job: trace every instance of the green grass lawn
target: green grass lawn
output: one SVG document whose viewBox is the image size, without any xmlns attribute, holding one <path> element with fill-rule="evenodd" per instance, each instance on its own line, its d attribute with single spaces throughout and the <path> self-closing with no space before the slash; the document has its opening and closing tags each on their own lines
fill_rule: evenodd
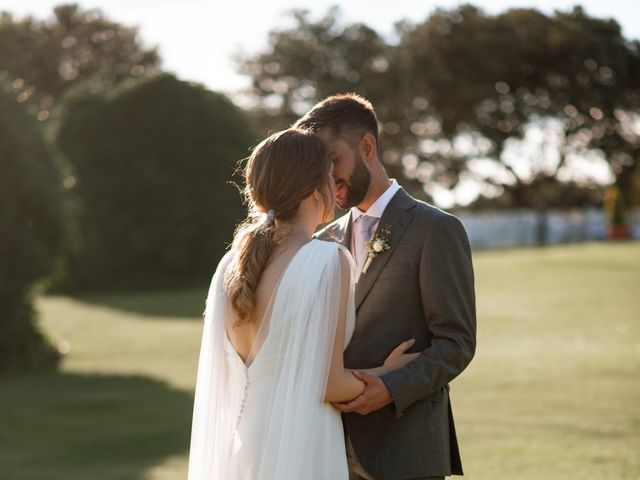
<svg viewBox="0 0 640 480">
<path fill-rule="evenodd" d="M 640 479 L 640 243 L 628 244 L 590 244 L 534 249 L 475 252 L 478 311 L 478 351 L 470 367 L 452 383 L 451 394 L 467 479 Z M 201 290 L 84 296 L 80 297 L 47 296 L 38 300 L 42 326 L 53 340 L 68 350 L 60 372 L 0 380 L 0 478 L 4 480 L 185 479 L 192 401 L 206 284 Z"/>
</svg>

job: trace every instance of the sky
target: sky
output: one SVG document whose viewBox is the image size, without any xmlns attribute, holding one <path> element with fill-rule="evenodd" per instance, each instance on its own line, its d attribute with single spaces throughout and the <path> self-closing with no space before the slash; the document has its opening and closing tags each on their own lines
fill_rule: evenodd
<svg viewBox="0 0 640 480">
<path fill-rule="evenodd" d="M 236 73 L 232 57 L 239 52 L 256 52 L 266 47 L 268 30 L 287 25 L 286 11 L 295 8 L 307 9 L 315 16 L 321 16 L 331 5 L 340 4 L 345 22 L 364 22 L 385 36 L 392 37 L 394 23 L 402 19 L 417 22 L 422 21 L 437 7 L 451 8 L 466 2 L 443 0 L 437 1 L 396 0 L 390 1 L 352 0 L 340 2 L 333 0 L 251 0 L 75 0 L 84 9 L 99 8 L 110 18 L 121 23 L 139 26 L 142 39 L 148 46 L 158 46 L 165 69 L 176 73 L 179 78 L 203 83 L 210 89 L 233 93 L 248 85 L 248 79 Z M 490 13 L 498 13 L 510 7 L 534 7 L 550 14 L 554 9 L 567 10 L 579 2 L 589 14 L 600 17 L 614 17 L 622 26 L 626 38 L 640 38 L 640 2 L 631 0 L 584 0 L 580 2 L 559 0 L 517 1 L 513 0 L 478 0 L 470 2 Z M 51 15 L 53 7 L 63 2 L 52 0 L 0 0 L 0 10 L 8 11 L 19 17 L 29 13 L 41 19 Z"/>
</svg>

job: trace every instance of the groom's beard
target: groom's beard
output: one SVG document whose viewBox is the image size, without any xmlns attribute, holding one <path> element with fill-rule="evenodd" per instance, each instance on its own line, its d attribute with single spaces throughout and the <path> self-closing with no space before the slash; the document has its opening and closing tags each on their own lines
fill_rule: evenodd
<svg viewBox="0 0 640 480">
<path fill-rule="evenodd" d="M 343 202 L 338 202 L 338 205 L 343 209 L 348 209 L 358 205 L 364 200 L 370 184 L 371 178 L 370 173 L 361 157 L 360 153 L 358 153 L 355 160 L 354 169 L 347 182 L 341 180 L 338 182 L 346 186 L 346 196 Z"/>
</svg>

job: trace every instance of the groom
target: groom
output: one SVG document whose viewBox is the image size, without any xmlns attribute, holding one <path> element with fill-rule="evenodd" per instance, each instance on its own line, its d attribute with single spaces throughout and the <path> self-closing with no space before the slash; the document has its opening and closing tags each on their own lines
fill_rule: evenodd
<svg viewBox="0 0 640 480">
<path fill-rule="evenodd" d="M 336 184 L 336 199 L 339 206 L 351 211 L 316 234 L 319 239 L 338 241 L 350 250 L 358 266 L 355 300 L 357 310 L 355 331 L 345 354 L 345 367 L 367 368 L 381 365 L 389 353 L 401 342 L 414 337 L 413 352 L 422 352 L 419 358 L 399 369 L 378 378 L 362 373 L 354 373 L 367 384 L 364 392 L 349 403 L 334 405 L 343 412 L 351 479 L 381 480 L 396 479 L 439 479 L 452 474 L 463 474 L 449 396 L 449 383 L 463 371 L 474 355 L 476 342 L 474 279 L 469 243 L 464 229 L 457 218 L 412 197 L 393 180 L 389 179 L 381 162 L 378 149 L 378 122 L 373 108 L 367 100 L 354 94 L 330 96 L 314 106 L 295 126 L 314 130 L 324 139 L 334 166 L 333 174 Z M 368 248 L 365 242 L 372 240 L 375 248 Z"/>
</svg>

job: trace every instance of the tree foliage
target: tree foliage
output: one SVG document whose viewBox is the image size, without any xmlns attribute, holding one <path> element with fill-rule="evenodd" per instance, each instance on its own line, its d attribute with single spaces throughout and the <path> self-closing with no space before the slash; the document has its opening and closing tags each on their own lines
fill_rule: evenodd
<svg viewBox="0 0 640 480">
<path fill-rule="evenodd" d="M 339 8 L 333 7 L 321 18 L 315 21 L 306 10 L 291 10 L 292 26 L 274 30 L 269 33 L 268 47 L 257 55 L 238 59 L 239 71 L 249 76 L 252 81 L 249 94 L 253 104 L 252 112 L 264 134 L 287 127 L 319 100 L 327 96 L 341 92 L 355 92 L 373 101 L 380 119 L 396 118 L 403 103 L 404 92 L 398 87 L 403 78 L 394 68 L 392 61 L 394 48 L 373 29 L 363 23 L 345 24 L 341 21 Z M 385 149 L 387 163 L 393 174 L 401 175 L 398 156 L 393 149 Z M 381 143 L 385 145 L 394 144 L 396 137 L 388 135 L 384 129 L 381 133 Z"/>
<path fill-rule="evenodd" d="M 412 53 L 408 56 L 412 78 L 411 91 L 428 99 L 430 108 L 417 118 L 436 124 L 437 137 L 455 140 L 461 136 L 484 141 L 485 148 L 469 149 L 473 155 L 481 154 L 498 164 L 503 175 L 485 178 L 516 196 L 516 203 L 522 203 L 522 198 L 538 178 L 554 178 L 565 165 L 571 154 L 585 154 L 591 149 L 601 149 L 621 183 L 624 160 L 616 149 L 633 153 L 640 144 L 640 135 L 631 133 L 632 120 L 640 109 L 640 52 L 637 42 L 626 42 L 616 21 L 591 18 L 579 6 L 567 13 L 560 12 L 547 16 L 535 10 L 515 9 L 496 16 L 489 16 L 472 6 L 464 6 L 454 11 L 438 11 L 425 22 L 407 30 L 400 47 Z M 532 124 L 543 125 L 552 118 L 560 137 L 557 163 L 537 169 L 525 178 L 503 154 L 511 139 L 523 137 Z M 448 186 L 454 186 L 462 171 L 469 171 L 466 155 L 453 148 L 436 158 Z M 435 157 L 416 147 L 415 152 L 421 160 L 433 162 Z"/>
<path fill-rule="evenodd" d="M 142 46 L 136 27 L 127 27 L 105 18 L 99 10 L 81 10 L 77 4 L 65 4 L 55 7 L 52 19 L 39 20 L 31 16 L 17 20 L 7 12 L 0 13 L 0 65 L 15 79 L 21 79 L 33 88 L 42 108 L 48 109 L 61 94 L 71 86 L 88 78 L 99 72 L 117 82 L 132 75 L 140 75 L 146 70 L 155 70 L 159 65 L 159 57 L 155 48 L 148 49 Z"/>
<path fill-rule="evenodd" d="M 464 180 L 477 181 L 490 196 L 502 192 L 512 205 L 529 206 L 554 202 L 547 185 L 568 182 L 584 185 L 587 180 L 575 174 L 575 157 L 600 157 L 607 161 L 620 187 L 628 196 L 633 172 L 638 163 L 640 140 L 640 43 L 626 40 L 615 20 L 592 18 L 578 7 L 570 11 L 546 15 L 534 9 L 514 9 L 492 16 L 468 4 L 451 10 L 440 9 L 420 23 L 398 22 L 395 42 L 386 40 L 364 24 L 343 25 L 335 8 L 320 20 L 312 21 L 306 12 L 293 12 L 294 27 L 271 31 L 267 50 L 242 61 L 240 71 L 252 77 L 251 95 L 267 126 L 284 124 L 326 95 L 352 90 L 371 98 L 382 122 L 382 143 L 387 164 L 397 167 L 401 160 L 406 175 L 430 188 L 434 183 L 451 190 Z M 524 152 L 521 143 L 532 133 L 541 138 L 534 152 Z"/>
<path fill-rule="evenodd" d="M 63 185 L 63 180 L 68 172 L 45 144 L 39 126 L 20 96 L 21 90 L 14 87 L 5 74 L 0 76 L 0 239 L 0 321 L 0 373 L 12 373 L 56 366 L 58 358 L 57 350 L 51 347 L 38 328 L 32 303 L 33 287 L 61 267 L 61 258 L 70 245 L 73 228 L 72 206 L 69 195 Z"/>
<path fill-rule="evenodd" d="M 293 122 L 319 99 L 336 91 L 349 91 L 354 89 L 375 101 L 384 99 L 389 94 L 388 73 L 390 47 L 374 30 L 363 24 L 342 25 L 339 20 L 339 10 L 333 6 L 324 17 L 315 22 L 310 19 L 308 11 L 296 10 L 290 12 L 294 23 L 290 28 L 272 31 L 269 36 L 269 48 L 255 57 L 247 58 L 239 66 L 241 72 L 251 76 L 253 90 L 259 108 L 268 114 L 278 116 L 282 124 Z"/>
<path fill-rule="evenodd" d="M 77 173 L 77 191 L 83 205 L 80 223 L 83 246 L 70 263 L 70 283 L 73 287 L 91 289 L 108 288 L 181 286 L 190 283 L 207 281 L 212 268 L 222 255 L 236 223 L 243 215 L 240 197 L 234 187 L 228 184 L 238 160 L 246 156 L 254 139 L 247 117 L 224 96 L 207 90 L 201 86 L 178 80 L 168 73 L 126 81 L 114 86 L 96 81 L 79 86 L 62 100 L 60 110 L 55 119 L 54 139 L 61 151 L 69 158 Z"/>
</svg>

